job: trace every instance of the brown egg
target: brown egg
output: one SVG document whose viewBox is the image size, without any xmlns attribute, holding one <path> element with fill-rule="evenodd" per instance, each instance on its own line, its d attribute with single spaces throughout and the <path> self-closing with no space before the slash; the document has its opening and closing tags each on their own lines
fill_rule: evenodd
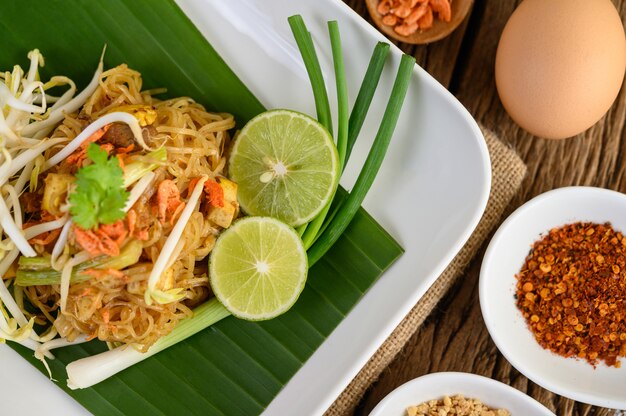
<svg viewBox="0 0 626 416">
<path fill-rule="evenodd" d="M 524 0 L 513 13 L 505 27 L 498 46 L 495 67 L 496 84 L 501 101 L 509 114 L 522 128 L 537 136 L 558 139 L 573 136 L 586 130 L 598 121 L 608 110 L 616 98 L 622 83 L 626 66 L 626 38 L 620 16 L 610 0 Z"/>
</svg>

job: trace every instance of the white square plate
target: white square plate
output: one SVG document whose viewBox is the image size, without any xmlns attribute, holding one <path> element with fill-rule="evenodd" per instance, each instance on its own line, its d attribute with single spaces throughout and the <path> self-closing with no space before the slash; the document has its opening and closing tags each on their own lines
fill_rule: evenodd
<svg viewBox="0 0 626 416">
<path fill-rule="evenodd" d="M 264 415 L 321 414 L 331 404 L 367 360 L 426 291 L 470 236 L 484 211 L 490 190 L 491 172 L 487 148 L 478 126 L 464 107 L 444 88 L 422 69 L 416 66 L 400 120 L 382 168 L 364 204 L 369 213 L 397 240 L 406 252 L 372 287 L 346 318 L 290 381 L 265 411 Z M 178 0 L 179 5 L 231 68 L 267 108 L 289 108 L 315 115 L 314 103 L 308 78 L 287 22 L 287 16 L 301 14 L 312 33 L 327 82 L 332 106 L 335 114 L 335 93 L 332 60 L 326 24 L 330 20 L 338 20 L 343 42 L 349 93 L 352 102 L 355 98 L 375 44 L 386 39 L 355 12 L 339 0 Z M 84 409 L 9 348 L 0 344 L 0 397 L 4 414 L 62 415 L 86 413 Z M 375 135 L 391 89 L 401 54 L 399 48 L 393 47 L 364 126 L 342 181 L 343 186 L 350 189 L 366 156 Z M 32 401 L 31 394 L 37 391 L 37 401 Z"/>
</svg>

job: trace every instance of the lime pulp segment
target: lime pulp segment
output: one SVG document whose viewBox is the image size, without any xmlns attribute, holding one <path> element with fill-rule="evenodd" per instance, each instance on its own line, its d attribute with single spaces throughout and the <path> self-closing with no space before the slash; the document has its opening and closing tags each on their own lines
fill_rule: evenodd
<svg viewBox="0 0 626 416">
<path fill-rule="evenodd" d="M 291 227 L 273 218 L 265 217 L 248 217 L 238 221 L 220 235 L 210 256 L 209 265 L 210 282 L 214 294 L 233 315 L 243 319 L 256 321 L 270 319 L 285 312 L 294 304 L 305 285 L 308 267 L 306 252 L 299 236 Z"/>
<path fill-rule="evenodd" d="M 271 110 L 256 116 L 244 127 L 235 141 L 229 161 L 229 177 L 238 184 L 238 199 L 243 210 L 250 215 L 271 216 L 295 227 L 311 221 L 333 197 L 339 178 L 339 161 L 336 147 L 330 135 L 324 127 L 313 119 L 303 114 L 288 110 Z"/>
</svg>

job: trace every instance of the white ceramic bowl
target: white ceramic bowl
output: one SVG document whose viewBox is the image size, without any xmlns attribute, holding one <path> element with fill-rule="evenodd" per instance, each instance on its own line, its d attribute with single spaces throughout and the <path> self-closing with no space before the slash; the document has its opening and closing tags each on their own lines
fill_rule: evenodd
<svg viewBox="0 0 626 416">
<path fill-rule="evenodd" d="M 547 192 L 531 200 L 516 210 L 500 227 L 491 241 L 482 263 L 479 286 L 480 303 L 484 320 L 492 338 L 501 352 L 514 367 L 534 382 L 555 393 L 582 402 L 610 408 L 626 409 L 626 365 L 619 369 L 601 364 L 594 368 L 585 361 L 562 357 L 542 348 L 535 340 L 514 300 L 516 278 L 533 243 L 552 228 L 579 221 L 601 223 L 610 222 L 616 230 L 626 231 L 626 195 L 605 189 L 586 187 L 566 187 Z"/>
<path fill-rule="evenodd" d="M 372 416 L 405 416 L 407 407 L 435 399 L 441 399 L 446 395 L 451 396 L 461 394 L 468 398 L 474 398 L 493 408 L 504 408 L 510 411 L 513 416 L 553 416 L 555 415 L 538 402 L 516 389 L 500 382 L 475 374 L 455 372 L 443 372 L 425 375 L 410 381 L 395 389 L 378 404 L 369 415 Z"/>
</svg>

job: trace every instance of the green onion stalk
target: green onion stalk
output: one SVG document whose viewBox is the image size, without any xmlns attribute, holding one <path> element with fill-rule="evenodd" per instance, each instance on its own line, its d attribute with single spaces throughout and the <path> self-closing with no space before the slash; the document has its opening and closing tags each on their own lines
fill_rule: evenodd
<svg viewBox="0 0 626 416">
<path fill-rule="evenodd" d="M 129 345 L 122 346 L 99 354 L 74 361 L 67 365 L 68 387 L 72 389 L 86 388 L 94 385 L 129 367 L 146 359 L 190 337 L 230 315 L 226 309 L 215 297 L 195 308 L 193 317 L 181 320 L 169 334 L 160 338 L 144 353 L 137 351 Z"/>
<path fill-rule="evenodd" d="M 337 95 L 338 111 L 337 147 L 341 171 L 343 171 L 345 165 L 347 148 L 349 111 L 348 106 L 348 95 L 339 29 L 337 21 L 332 21 L 328 23 L 335 74 Z M 301 236 L 306 250 L 314 243 L 329 211 L 331 206 L 332 199 L 323 209 L 308 225 L 305 231 Z"/>
<path fill-rule="evenodd" d="M 332 246 L 346 229 L 361 205 L 377 174 L 387 150 L 401 110 L 410 82 L 415 62 L 414 58 L 408 55 L 403 55 L 400 64 L 396 78 L 382 121 L 371 149 L 363 167 L 351 192 L 323 233 L 308 251 L 309 267 L 313 266 Z"/>
</svg>

